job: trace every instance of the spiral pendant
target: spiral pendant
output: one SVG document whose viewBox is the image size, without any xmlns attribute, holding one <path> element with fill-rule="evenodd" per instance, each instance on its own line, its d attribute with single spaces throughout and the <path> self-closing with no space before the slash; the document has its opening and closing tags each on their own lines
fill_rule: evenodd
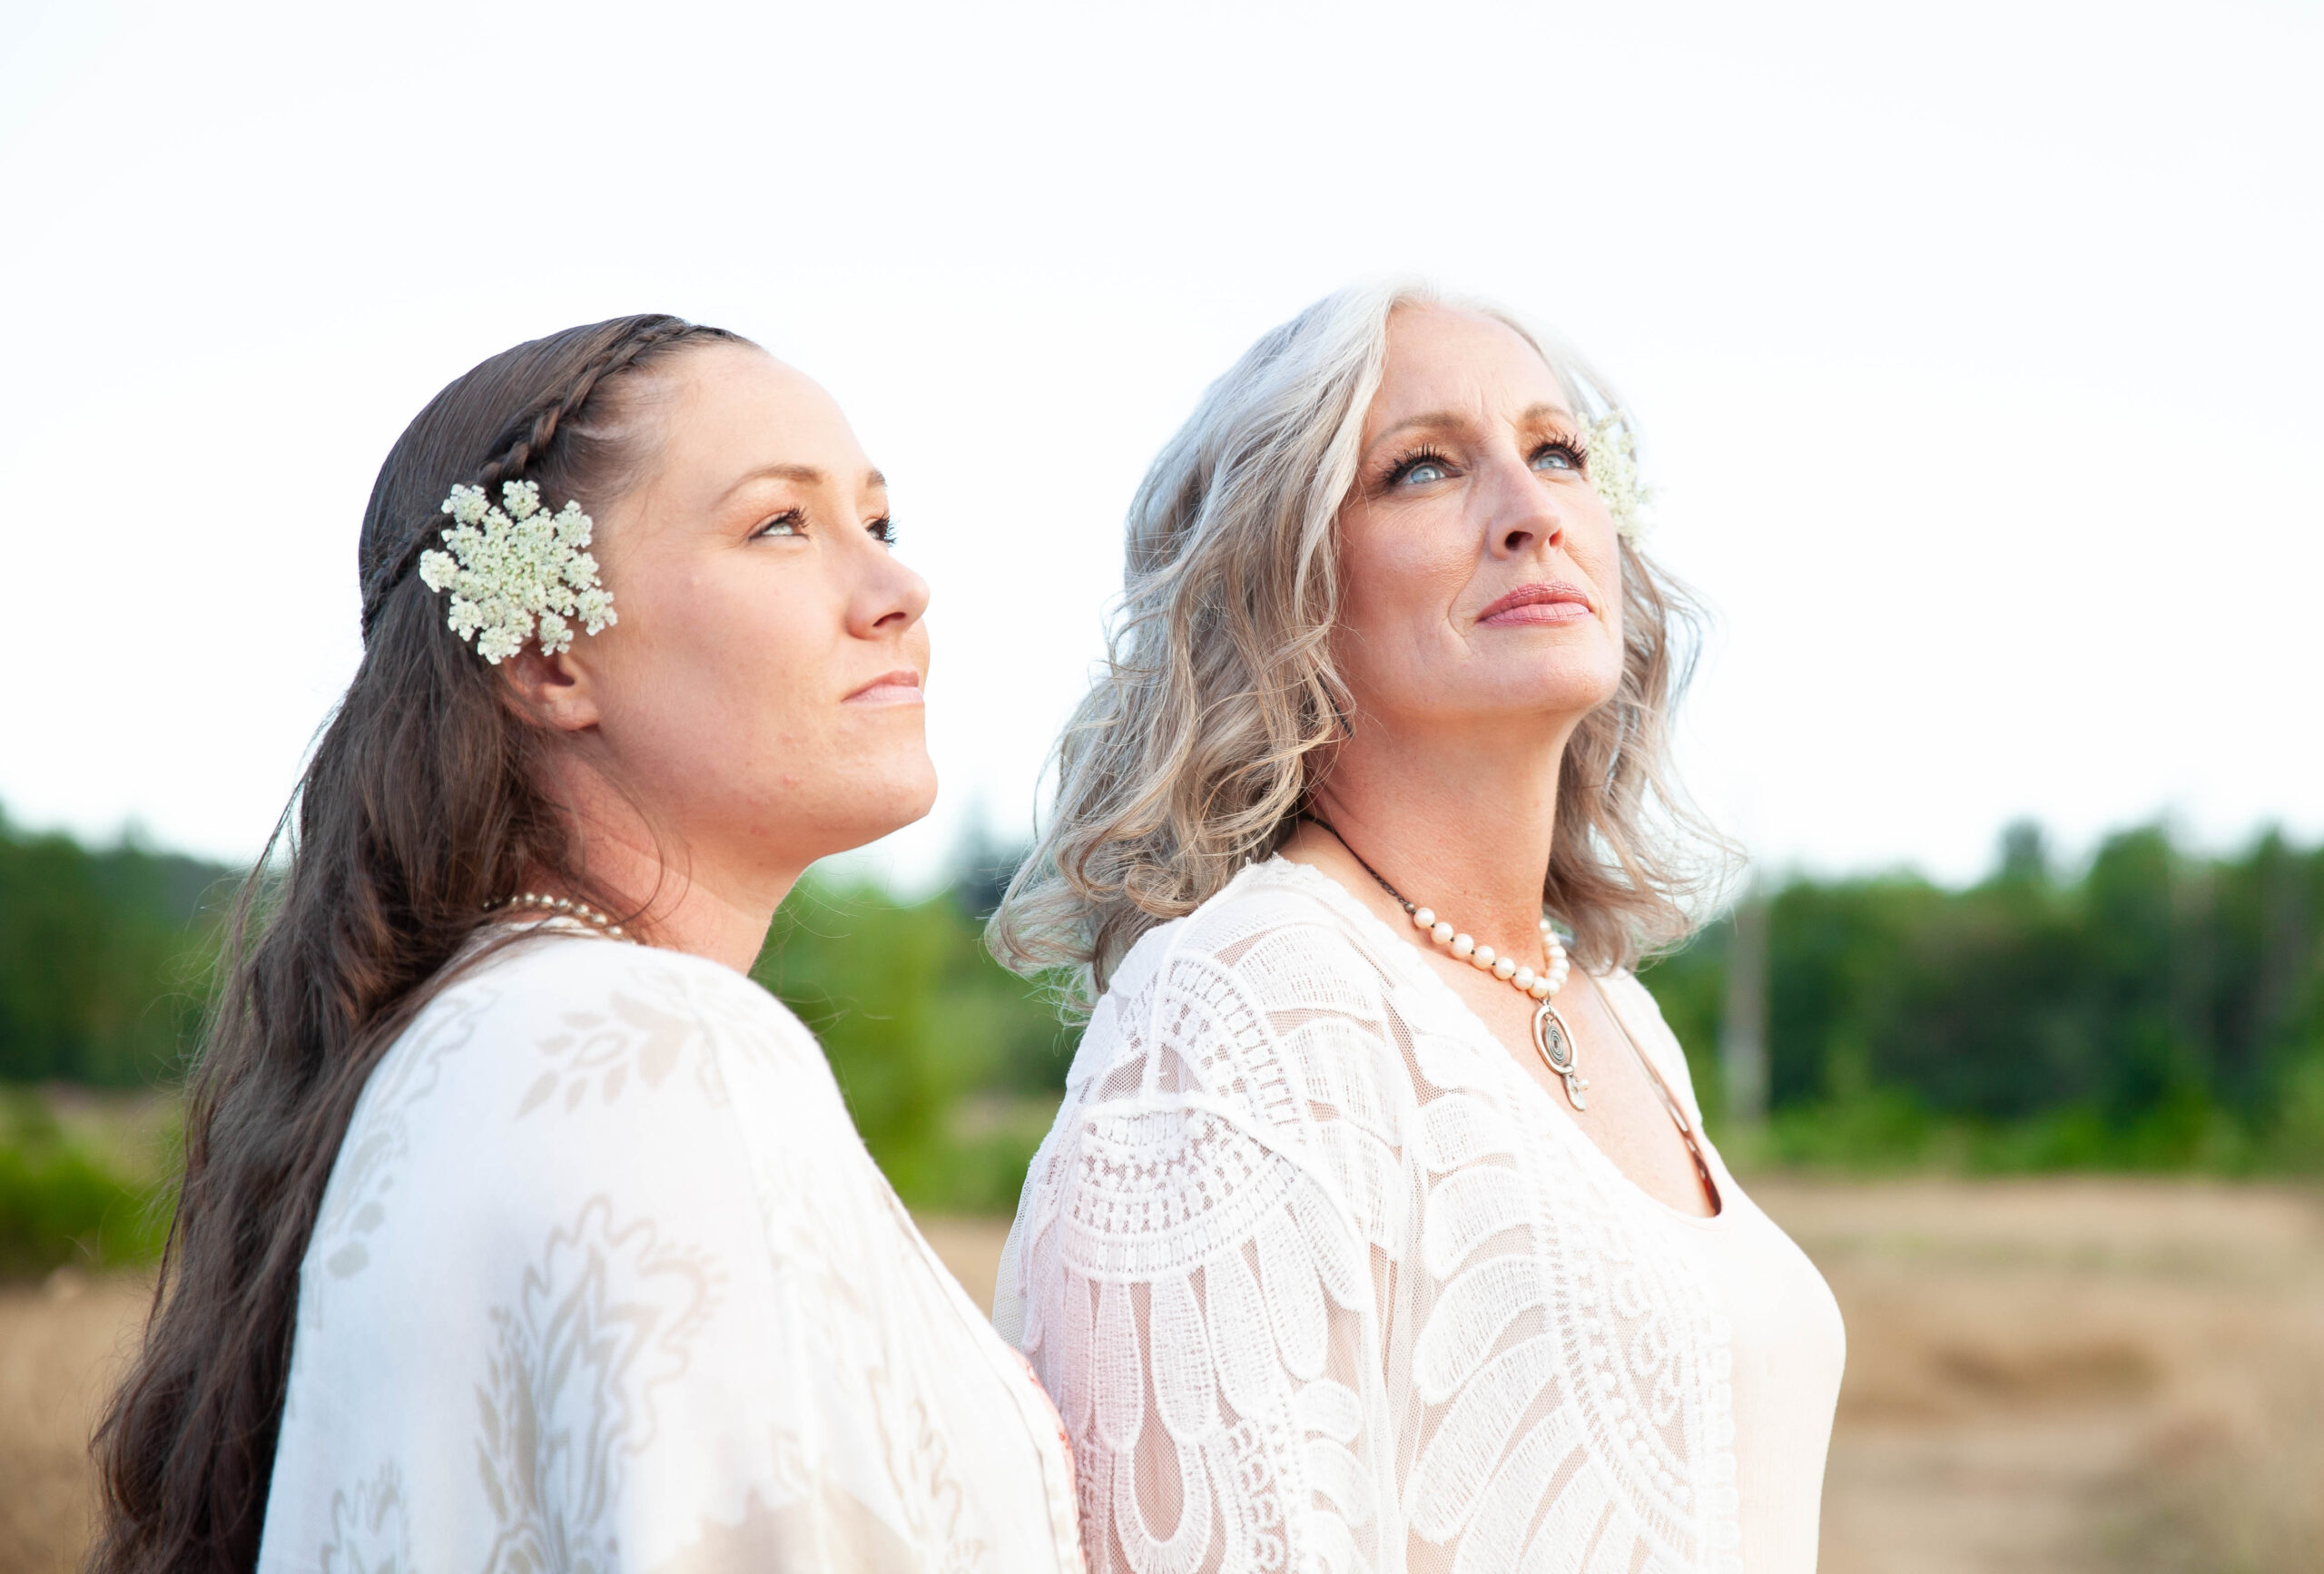
<svg viewBox="0 0 2324 1574">
<path fill-rule="evenodd" d="M 1539 1003 L 1533 1021 L 1533 1036 L 1537 1050 L 1547 1067 L 1563 1079 L 1568 1098 L 1577 1112 L 1587 1108 L 1583 1093 L 1589 1085 L 1577 1067 L 1574 1041 L 1567 1025 L 1548 999 Z"/>
</svg>

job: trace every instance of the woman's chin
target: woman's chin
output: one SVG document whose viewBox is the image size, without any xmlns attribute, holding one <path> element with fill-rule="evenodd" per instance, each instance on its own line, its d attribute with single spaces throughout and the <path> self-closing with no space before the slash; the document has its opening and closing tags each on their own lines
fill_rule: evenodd
<svg viewBox="0 0 2324 1574">
<path fill-rule="evenodd" d="M 1619 695 L 1622 673 L 1619 659 L 1603 662 L 1554 664 L 1529 672 L 1510 674 L 1512 681 L 1498 687 L 1497 698 L 1512 711 L 1581 716 L 1598 709 Z"/>
<path fill-rule="evenodd" d="M 896 769 L 850 784 L 854 789 L 842 800 L 831 803 L 832 812 L 818 840 L 827 845 L 817 856 L 828 856 L 868 845 L 926 818 L 935 805 L 938 785 L 933 764 L 923 753 L 915 762 L 898 762 Z"/>
</svg>

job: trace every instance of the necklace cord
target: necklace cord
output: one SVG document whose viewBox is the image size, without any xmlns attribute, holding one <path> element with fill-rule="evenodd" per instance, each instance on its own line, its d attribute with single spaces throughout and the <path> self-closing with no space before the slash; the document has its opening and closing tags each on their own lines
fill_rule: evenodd
<svg viewBox="0 0 2324 1574">
<path fill-rule="evenodd" d="M 1417 910 L 1417 905 L 1403 896 L 1401 892 L 1354 849 L 1342 833 L 1327 821 L 1311 812 L 1303 812 L 1302 818 L 1316 825 L 1333 837 L 1365 871 L 1409 914 Z"/>
<path fill-rule="evenodd" d="M 1660 1097 L 1668 1114 L 1672 1118 L 1717 1214 L 1724 1212 L 1723 1194 L 1711 1172 L 1693 1126 L 1671 1087 L 1636 1038 L 1621 1013 L 1594 976 L 1584 974 L 1608 1016 L 1611 1018 Z"/>
<path fill-rule="evenodd" d="M 1303 811 L 1299 818 L 1310 821 L 1331 835 L 1381 888 L 1395 900 L 1408 915 L 1418 911 L 1417 905 L 1403 895 L 1393 884 L 1357 852 L 1342 833 L 1327 821 L 1309 811 Z"/>
</svg>

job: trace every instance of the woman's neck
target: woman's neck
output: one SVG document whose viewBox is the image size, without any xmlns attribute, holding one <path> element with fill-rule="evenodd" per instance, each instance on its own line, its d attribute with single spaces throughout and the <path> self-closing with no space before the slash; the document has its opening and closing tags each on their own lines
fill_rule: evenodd
<svg viewBox="0 0 2324 1574">
<path fill-rule="evenodd" d="M 1393 885 L 1404 898 L 1497 949 L 1524 958 L 1534 942 L 1554 832 L 1560 765 L 1571 724 L 1545 736 L 1511 740 L 1439 735 L 1400 735 L 1367 728 L 1341 750 L 1315 796 L 1313 809 L 1354 856 Z M 1306 861 L 1325 861 L 1315 841 L 1324 833 L 1304 827 L 1284 851 Z"/>
<path fill-rule="evenodd" d="M 576 828 L 579 862 L 617 918 L 638 915 L 632 930 L 653 944 L 702 957 L 747 973 L 764 945 L 774 912 L 803 871 L 742 867 L 716 856 L 718 851 L 657 834 L 626 797 L 614 791 L 592 772 L 576 771 L 562 784 L 566 808 Z M 567 894 L 540 887 L 547 895 Z"/>
</svg>

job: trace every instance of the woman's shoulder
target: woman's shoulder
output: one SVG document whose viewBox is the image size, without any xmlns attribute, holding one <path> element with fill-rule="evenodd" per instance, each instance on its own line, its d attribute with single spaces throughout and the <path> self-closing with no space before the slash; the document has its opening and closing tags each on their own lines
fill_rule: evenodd
<svg viewBox="0 0 2324 1574">
<path fill-rule="evenodd" d="M 1248 866 L 1195 911 L 1148 932 L 1119 966 L 1094 1011 L 1068 1081 L 1077 1086 L 1095 1082 L 1108 1099 L 1153 1097 L 1167 1103 L 1187 1092 L 1203 1090 L 1279 1126 L 1305 1097 L 1344 1103 L 1361 1085 L 1366 1107 L 1377 1103 L 1382 1081 L 1403 1076 L 1393 1024 L 1399 980 L 1379 941 L 1394 942 L 1368 913 L 1320 872 L 1278 859 Z"/>
<path fill-rule="evenodd" d="M 1379 995 L 1392 983 L 1391 965 L 1384 957 L 1378 921 L 1328 876 L 1310 867 L 1276 857 L 1246 865 L 1227 884 L 1188 914 L 1147 932 L 1126 959 L 1108 993 L 1129 980 L 1209 972 L 1227 976 L 1257 1004 L 1271 1007 L 1329 1001 Z"/>
<path fill-rule="evenodd" d="M 812 1040 L 807 1030 L 778 999 L 746 977 L 714 961 L 684 952 L 606 939 L 578 927 L 551 923 L 499 942 L 452 979 L 440 999 L 445 1006 L 503 1026 L 517 1027 L 536 1019 L 572 1027 L 571 1018 L 601 1012 L 625 1020 L 684 1019 L 700 1028 L 748 1028 L 762 1033 Z"/>
<path fill-rule="evenodd" d="M 1379 950 L 1402 942 L 1326 877 L 1306 867 L 1275 859 L 1248 866 L 1194 911 L 1147 932 L 1110 979 L 1080 1043 L 1055 1128 L 1032 1164 L 995 1315 L 1014 1337 L 1039 1343 L 1040 1302 L 1068 1263 L 1096 1274 L 1177 1269 L 1256 1243 L 1268 1273 L 1312 1252 L 1337 1286 L 1355 1284 L 1363 1242 L 1393 1240 L 1397 1154 L 1416 1151 L 1403 1134 L 1413 1096 L 1393 995 L 1402 985 Z M 1302 1302 L 1321 1317 L 1322 1300 Z"/>
<path fill-rule="evenodd" d="M 647 1195 L 691 1176 L 716 1177 L 704 1189 L 732 1189 L 760 1149 L 831 1139 L 821 1128 L 845 1122 L 844 1108 L 815 1041 L 783 1007 L 750 980 L 704 959 L 607 939 L 571 929 L 547 928 L 511 938 L 496 937 L 420 1011 L 371 1071 L 342 1142 L 311 1248 L 328 1263 L 351 1244 L 375 1254 L 380 1219 L 398 1220 L 448 1246 L 454 1235 L 476 1243 L 540 1233 L 591 1196 Z"/>
<path fill-rule="evenodd" d="M 517 936 L 492 939 L 415 1018 L 376 1067 L 363 1101 L 373 1112 L 400 1108 L 421 1099 L 443 1084 L 457 1084 L 461 1103 L 500 1110 L 516 1124 L 545 1107 L 590 1108 L 619 1119 L 667 1120 L 702 1106 L 720 1107 L 738 1061 L 828 1077 L 818 1045 L 783 1003 L 751 980 L 714 962 L 688 954 L 615 940 L 554 922 Z M 673 1100 L 652 1097 L 667 1087 L 687 1095 Z"/>
</svg>

